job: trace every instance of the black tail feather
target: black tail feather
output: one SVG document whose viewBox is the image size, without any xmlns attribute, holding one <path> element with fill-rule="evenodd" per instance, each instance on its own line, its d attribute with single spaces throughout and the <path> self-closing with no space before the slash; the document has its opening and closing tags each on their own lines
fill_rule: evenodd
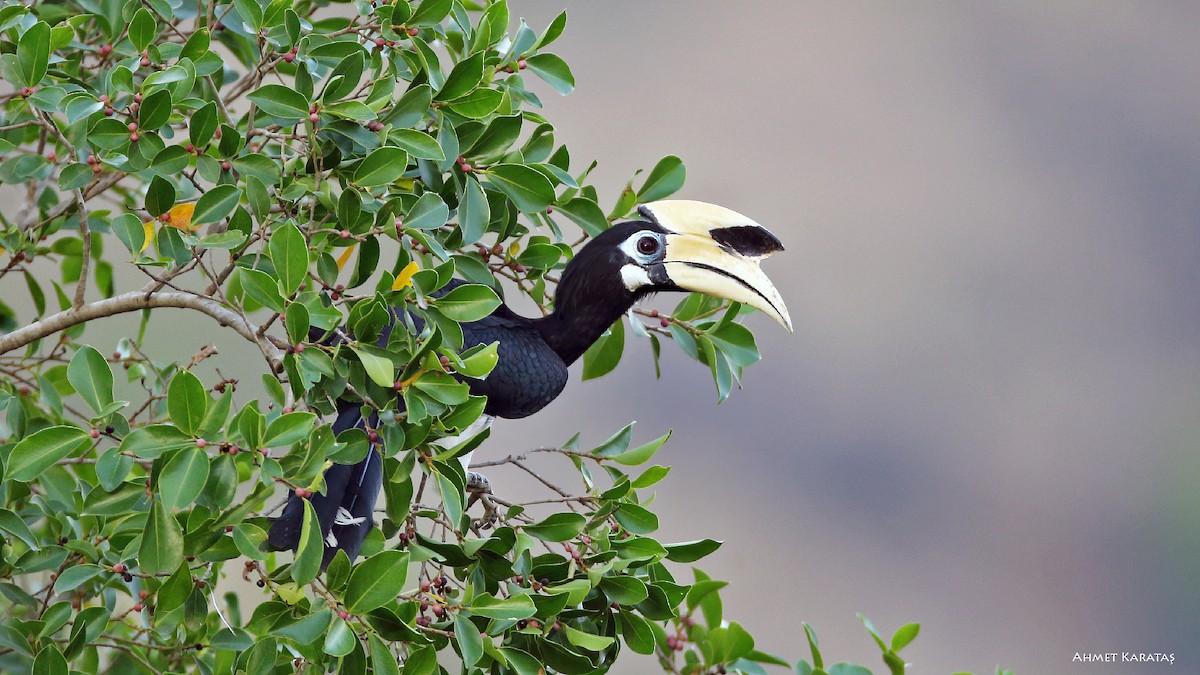
<svg viewBox="0 0 1200 675">
<path fill-rule="evenodd" d="M 339 549 L 344 550 L 352 562 L 355 559 L 365 538 L 373 526 L 373 511 L 382 483 L 382 459 L 373 447 L 363 460 L 353 465 L 334 464 L 325 474 L 326 491 L 309 497 L 321 528 L 321 535 L 324 542 L 322 569 L 326 567 Z M 268 546 L 274 550 L 296 549 L 299 543 L 304 515 L 303 501 L 292 492 L 289 496 L 283 512 L 272 524 L 268 533 Z M 337 418 L 332 426 L 334 435 L 351 428 L 364 426 L 360 404 L 340 402 Z M 377 425 L 376 415 L 371 415 L 371 426 Z"/>
</svg>

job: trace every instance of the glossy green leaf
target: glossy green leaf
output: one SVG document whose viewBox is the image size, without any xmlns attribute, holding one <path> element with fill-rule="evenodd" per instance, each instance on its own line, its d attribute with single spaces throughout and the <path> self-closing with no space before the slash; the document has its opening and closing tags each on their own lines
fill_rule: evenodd
<svg viewBox="0 0 1200 675">
<path fill-rule="evenodd" d="M 130 21 L 128 31 L 130 42 L 137 53 L 144 53 L 154 40 L 157 33 L 157 23 L 153 15 L 145 7 L 139 7 Z"/>
<path fill-rule="evenodd" d="M 304 236 L 293 223 L 274 228 L 269 241 L 269 249 L 284 295 L 289 297 L 296 292 L 307 277 L 308 269 L 308 248 Z"/>
<path fill-rule="evenodd" d="M 16 50 L 16 56 L 19 66 L 19 73 L 23 79 L 22 85 L 32 87 L 37 86 L 45 75 L 47 71 L 50 52 L 50 39 L 51 29 L 46 23 L 40 21 L 30 26 L 18 40 Z"/>
<path fill-rule="evenodd" d="M 354 183 L 362 187 L 375 187 L 390 184 L 401 178 L 407 169 L 408 155 L 406 151 L 398 147 L 386 146 L 372 151 L 358 166 L 354 175 Z"/>
<path fill-rule="evenodd" d="M 42 429 L 20 440 L 12 449 L 7 459 L 7 478 L 17 481 L 26 482 L 32 481 L 48 468 L 59 461 L 75 454 L 90 446 L 92 441 L 87 431 L 73 426 L 54 426 Z"/>
<path fill-rule="evenodd" d="M 139 128 L 142 132 L 158 130 L 168 122 L 173 103 L 170 91 L 166 89 L 162 89 L 145 96 L 138 110 L 138 120 Z"/>
<path fill-rule="evenodd" d="M 300 537 L 294 560 L 290 569 L 290 574 L 293 581 L 298 584 L 305 584 L 313 580 L 319 573 L 323 554 L 324 544 L 322 537 L 320 524 L 310 500 L 303 500 L 304 512 Z"/>
<path fill-rule="evenodd" d="M 560 57 L 552 53 L 543 53 L 530 56 L 526 59 L 527 67 L 561 94 L 565 95 L 573 91 L 575 84 L 574 77 L 567 63 Z"/>
<path fill-rule="evenodd" d="M 483 77 L 484 54 L 480 52 L 457 63 L 446 78 L 445 82 L 434 98 L 440 101 L 447 101 L 459 98 L 478 86 Z"/>
<path fill-rule="evenodd" d="M 367 374 L 373 382 L 381 386 L 388 387 L 393 386 L 395 370 L 394 365 L 390 359 L 376 352 L 375 348 L 362 345 L 351 348 L 359 358 Z"/>
<path fill-rule="evenodd" d="M 384 550 L 362 561 L 353 568 L 348 581 L 344 598 L 347 609 L 353 613 L 367 612 L 391 601 L 402 591 L 406 578 L 409 556 L 407 552 L 396 550 Z"/>
<path fill-rule="evenodd" d="M 608 228 L 609 224 L 602 209 L 592 200 L 582 197 L 577 197 L 565 203 L 561 203 L 555 206 L 555 211 L 562 213 L 593 237 Z"/>
<path fill-rule="evenodd" d="M 86 345 L 75 352 L 67 368 L 67 378 L 71 385 L 92 410 L 98 412 L 105 408 L 113 402 L 113 377 L 111 369 L 105 358 L 93 347 Z"/>
<path fill-rule="evenodd" d="M 665 434 L 650 442 L 638 447 L 619 454 L 612 457 L 614 461 L 625 465 L 634 466 L 642 464 L 649 460 L 662 446 L 670 437 L 673 432 L 669 431 Z"/>
<path fill-rule="evenodd" d="M 119 448 L 121 452 L 132 454 L 144 459 L 153 459 L 168 451 L 194 445 L 194 439 L 187 433 L 175 426 L 162 424 L 155 424 L 135 429 L 123 438 Z"/>
<path fill-rule="evenodd" d="M 436 193 L 428 192 L 421 196 L 409 212 L 404 222 L 405 227 L 421 230 L 433 230 L 445 225 L 449 217 L 449 210 L 445 203 Z"/>
<path fill-rule="evenodd" d="M 624 321 L 619 319 L 611 327 L 607 334 L 603 335 L 592 344 L 584 353 L 582 379 L 587 380 L 600 377 L 614 370 L 619 363 L 624 351 L 625 336 Z"/>
<path fill-rule="evenodd" d="M 682 186 L 686 177 L 686 170 L 679 157 L 671 155 L 661 159 L 650 172 L 637 194 L 637 200 L 641 203 L 652 202 L 666 197 L 678 191 Z"/>
<path fill-rule="evenodd" d="M 486 232 L 491 218 L 490 207 L 486 196 L 478 181 L 473 176 L 467 176 L 464 180 L 464 185 L 458 208 L 457 217 L 464 246 L 478 241 Z"/>
<path fill-rule="evenodd" d="M 409 156 L 415 158 L 439 160 L 444 160 L 445 156 L 436 139 L 429 135 L 413 129 L 394 129 L 388 136 L 388 139 L 407 152 Z"/>
<path fill-rule="evenodd" d="M 271 116 L 290 121 L 297 121 L 310 115 L 310 101 L 303 94 L 292 88 L 278 84 L 266 84 L 247 95 L 248 99 L 257 105 L 260 110 Z"/>
<path fill-rule="evenodd" d="M 357 638 L 345 620 L 335 619 L 326 633 L 323 645 L 323 652 L 335 657 L 343 657 L 352 652 L 357 642 Z"/>
<path fill-rule="evenodd" d="M 524 532 L 543 541 L 558 542 L 570 540 L 577 536 L 583 529 L 586 523 L 586 518 L 581 514 L 569 512 L 561 512 L 549 516 L 541 521 L 522 527 Z"/>
<path fill-rule="evenodd" d="M 714 552 L 721 546 L 723 542 L 710 539 L 697 540 L 666 545 L 668 559 L 681 563 L 689 563 L 700 559 Z"/>
<path fill-rule="evenodd" d="M 490 287 L 474 284 L 465 284 L 455 288 L 445 295 L 435 301 L 436 306 L 445 316 L 456 321 L 465 322 L 476 321 L 492 313 L 501 303 L 500 299 Z"/>
<path fill-rule="evenodd" d="M 67 661 L 57 645 L 52 642 L 45 646 L 37 653 L 32 666 L 32 675 L 68 675 L 69 670 Z"/>
<path fill-rule="evenodd" d="M 179 567 L 183 560 L 183 536 L 179 524 L 162 503 L 156 499 L 153 503 L 143 531 L 141 544 L 138 553 L 138 563 L 142 571 L 148 574 L 159 574 L 173 571 Z"/>
<path fill-rule="evenodd" d="M 197 149 L 209 143 L 217 129 L 218 123 L 217 111 L 215 103 L 211 101 L 193 112 L 188 122 L 189 140 Z"/>
<path fill-rule="evenodd" d="M 166 508 L 182 508 L 191 504 L 200 494 L 208 478 L 209 472 L 209 458 L 203 449 L 194 446 L 180 450 L 175 454 L 162 470 L 158 480 L 158 489 Z"/>
<path fill-rule="evenodd" d="M 453 621 L 454 633 L 464 666 L 469 669 L 479 662 L 483 654 L 483 641 L 479 629 L 465 616 L 461 614 L 456 614 Z"/>
<path fill-rule="evenodd" d="M 218 221 L 229 215 L 242 197 L 242 190 L 234 185 L 217 185 L 203 194 L 197 201 L 192 217 L 192 226 L 198 226 Z"/>
<path fill-rule="evenodd" d="M 204 387 L 196 377 L 190 371 L 180 370 L 172 379 L 167 390 L 167 408 L 172 422 L 181 430 L 188 434 L 194 434 L 199 428 L 204 419 L 209 401 L 208 395 Z"/>
<path fill-rule="evenodd" d="M 494 186 L 506 195 L 521 212 L 532 213 L 545 211 L 555 198 L 553 184 L 540 172 L 522 164 L 499 164 L 490 168 L 486 175 L 490 184 Z"/>
</svg>

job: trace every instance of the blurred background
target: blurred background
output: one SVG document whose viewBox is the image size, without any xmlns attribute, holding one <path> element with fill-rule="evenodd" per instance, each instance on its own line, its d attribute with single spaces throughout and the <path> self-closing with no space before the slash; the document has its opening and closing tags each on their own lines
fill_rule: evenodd
<svg viewBox="0 0 1200 675">
<path fill-rule="evenodd" d="M 745 372 L 744 388 L 718 407 L 708 371 L 666 346 L 662 381 L 655 381 L 647 344 L 634 342 L 617 372 L 596 381 L 574 382 L 543 415 L 499 424 L 477 457 L 562 441 L 577 429 L 592 446 L 633 418 L 640 442 L 674 428 L 676 435 L 655 460 L 675 467 L 658 496 L 665 540 L 718 537 L 727 543 L 701 567 L 732 584 L 724 593 L 727 618 L 743 623 L 766 650 L 794 660 L 804 655 L 801 620 L 814 624 L 827 655 L 885 669 L 854 613 L 863 612 L 887 633 L 908 621 L 922 622 L 922 636 L 903 654 L 923 673 L 990 672 L 999 664 L 1022 673 L 1149 673 L 1168 664 L 1073 664 L 1075 652 L 1174 652 L 1176 672 L 1200 672 L 1200 413 L 1200 4 L 1167 2 L 855 3 L 510 0 L 512 11 L 540 31 L 566 5 L 568 29 L 553 49 L 572 65 L 578 89 L 567 97 L 536 87 L 574 160 L 600 159 L 594 178 L 609 205 L 633 170 L 678 153 L 689 170 L 682 196 L 728 205 L 774 230 L 789 248 L 763 264 L 788 303 L 797 331 L 789 335 L 761 315 L 751 319 L 765 360 Z M 646 305 L 670 310 L 677 298 L 661 295 Z M 630 662 L 625 673 L 650 672 L 654 664 Z"/>
<path fill-rule="evenodd" d="M 511 11 L 540 32 L 565 5 L 571 21 L 554 49 L 573 67 L 578 89 L 567 98 L 533 82 L 579 169 L 594 157 L 602 205 L 610 206 L 633 171 L 677 153 L 689 169 L 682 197 L 728 205 L 774 230 L 788 247 L 763 265 L 786 299 L 797 330 L 790 335 L 762 316 L 750 317 L 765 361 L 746 370 L 744 388 L 718 407 L 709 372 L 666 344 L 662 380 L 655 380 L 648 344 L 634 339 L 617 371 L 597 381 L 573 382 L 545 413 L 500 423 L 476 457 L 482 460 L 562 442 L 578 429 L 590 448 L 634 418 L 638 444 L 674 428 L 675 437 L 654 459 L 674 468 L 656 497 L 664 542 L 713 536 L 727 543 L 700 566 L 731 584 L 723 593 L 727 618 L 744 624 L 761 649 L 793 660 L 806 656 L 801 621 L 814 625 L 826 655 L 886 671 L 855 613 L 865 613 L 887 634 L 909 620 L 922 623 L 921 636 L 903 654 L 921 673 L 992 672 L 998 664 L 1025 674 L 1160 672 L 1167 664 L 1079 664 L 1075 653 L 1173 652 L 1175 672 L 1200 672 L 1200 268 L 1200 4 L 1181 2 L 852 3 L 510 0 Z M 221 340 L 207 320 L 168 310 L 146 347 L 149 354 L 184 360 L 208 340 L 219 340 L 222 371 L 258 361 L 237 339 Z M 488 470 L 502 497 L 536 499 L 540 488 L 515 471 Z M 102 352 L 134 328 L 119 316 L 88 332 Z M 621 673 L 654 672 L 653 660 L 631 654 Z M 669 311 L 678 298 L 664 294 L 646 305 Z M 20 286 L 0 291 L 13 303 L 26 293 Z"/>
</svg>

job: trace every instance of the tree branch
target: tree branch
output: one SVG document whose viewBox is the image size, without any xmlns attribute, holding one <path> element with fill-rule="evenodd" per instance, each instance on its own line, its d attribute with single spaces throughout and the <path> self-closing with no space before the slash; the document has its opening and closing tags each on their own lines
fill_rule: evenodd
<svg viewBox="0 0 1200 675">
<path fill-rule="evenodd" d="M 257 337 L 257 327 L 241 317 L 234 311 L 213 300 L 186 293 L 176 292 L 162 292 L 148 293 L 144 290 L 126 293 L 57 313 L 0 337 L 0 355 L 24 346 L 34 341 L 91 320 L 142 309 L 166 307 L 193 309 L 211 317 L 223 325 L 231 328 L 247 340 L 256 344 L 275 368 L 282 358 L 282 351 L 266 338 Z"/>
</svg>

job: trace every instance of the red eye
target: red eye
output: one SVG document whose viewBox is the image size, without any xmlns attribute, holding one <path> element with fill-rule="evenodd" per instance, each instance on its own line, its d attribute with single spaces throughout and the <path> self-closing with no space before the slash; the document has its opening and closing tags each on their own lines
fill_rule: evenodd
<svg viewBox="0 0 1200 675">
<path fill-rule="evenodd" d="M 644 236 L 637 243 L 637 248 L 639 252 L 645 255 L 650 255 L 656 253 L 659 249 L 659 243 L 656 238 L 649 236 Z"/>
</svg>

